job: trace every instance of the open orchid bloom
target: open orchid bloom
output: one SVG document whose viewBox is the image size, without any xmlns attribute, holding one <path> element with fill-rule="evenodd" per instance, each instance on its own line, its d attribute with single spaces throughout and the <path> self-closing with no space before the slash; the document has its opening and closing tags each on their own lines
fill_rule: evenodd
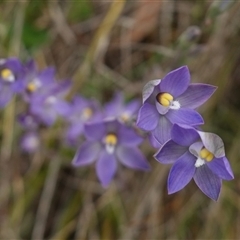
<svg viewBox="0 0 240 240">
<path fill-rule="evenodd" d="M 19 93 L 23 91 L 24 66 L 23 68 L 23 66 L 17 58 L 10 58 L 6 59 L 0 59 L 0 108 L 5 107 L 7 104 L 12 98 L 15 93 Z"/>
<path fill-rule="evenodd" d="M 177 192 L 186 186 L 190 181 L 193 178 L 198 187 L 202 190 L 202 192 L 212 199 L 217 200 L 220 193 L 222 183 L 222 179 L 227 180 L 233 180 L 233 173 L 228 160 L 225 155 L 224 146 L 222 139 L 214 133 L 208 133 L 197 130 L 191 127 L 181 126 L 174 124 L 171 133 L 171 140 L 165 143 L 159 151 L 155 155 L 156 160 L 164 164 L 173 164 L 168 177 L 168 190 L 169 194 Z"/>
<path fill-rule="evenodd" d="M 31 95 L 36 93 L 48 91 L 46 90 L 50 89 L 55 83 L 56 85 L 55 76 L 55 69 L 50 67 L 45 69 L 41 71 L 38 71 L 35 62 L 31 59 L 25 66 L 27 72 L 23 81 L 24 85 L 24 87 L 23 96 L 26 102 L 30 101 L 30 99 Z"/>
<path fill-rule="evenodd" d="M 161 145 L 170 139 L 172 124 L 181 124 L 191 126 L 197 126 L 203 124 L 204 122 L 200 114 L 194 110 L 208 100 L 210 96 L 214 93 L 217 87 L 206 84 L 190 84 L 190 74 L 187 65 L 170 72 L 161 80 L 152 80 L 146 84 L 143 90 L 143 104 L 138 113 L 137 126 L 145 131 L 152 132 L 152 134 Z"/>
<path fill-rule="evenodd" d="M 100 121 L 102 119 L 102 115 L 100 111 L 98 110 L 100 109 L 99 105 L 96 101 L 92 100 L 89 100 L 79 96 L 75 96 L 70 106 L 70 113 L 66 118 L 69 124 L 66 135 L 67 141 L 70 143 L 75 143 L 77 139 L 83 132 L 84 128 L 84 124 L 87 123 L 96 121 Z"/>
<path fill-rule="evenodd" d="M 70 112 L 70 108 L 69 103 L 66 102 L 64 98 L 66 95 L 71 85 L 69 81 L 65 81 L 65 82 L 54 84 L 48 91 L 39 93 L 33 94 L 30 99 L 30 110 L 33 115 L 38 116 L 38 117 L 42 122 L 48 126 L 53 125 L 56 120 L 58 116 L 68 117 L 66 116 L 68 116 Z"/>
<path fill-rule="evenodd" d="M 26 132 L 21 139 L 21 147 L 25 152 L 32 153 L 36 152 L 39 148 L 40 144 L 40 139 L 39 135 L 37 131 L 28 131 L 30 132 Z"/>
<path fill-rule="evenodd" d="M 110 119 L 111 118 L 116 118 L 120 121 L 126 123 L 130 122 L 135 119 L 136 119 L 137 113 L 139 109 L 141 104 L 139 100 L 133 100 L 127 103 L 125 103 L 123 94 L 119 92 L 117 93 L 116 93 L 112 101 L 111 101 L 105 105 L 104 110 L 105 117 Z"/>
<path fill-rule="evenodd" d="M 87 141 L 80 147 L 75 156 L 73 160 L 73 166 L 82 166 L 90 164 L 97 160 L 96 165 L 96 169 L 97 175 L 103 187 L 107 187 L 112 180 L 117 170 L 117 160 L 127 167 L 140 170 L 149 170 L 150 166 L 141 151 L 136 147 L 141 143 L 143 139 L 137 135 L 133 129 L 129 127 L 125 126 L 117 120 L 112 120 L 110 121 L 104 121 L 96 123 L 86 124 L 85 127 L 85 134 Z"/>
<path fill-rule="evenodd" d="M 23 113 L 18 116 L 18 121 L 24 129 L 29 130 L 37 130 L 41 122 L 39 121 L 38 117 L 33 115 L 34 114 L 28 113 Z"/>
</svg>

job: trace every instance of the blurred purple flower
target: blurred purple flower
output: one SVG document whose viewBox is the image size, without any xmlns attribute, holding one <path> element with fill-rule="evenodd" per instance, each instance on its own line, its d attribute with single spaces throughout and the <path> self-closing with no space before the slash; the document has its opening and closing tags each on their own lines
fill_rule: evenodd
<svg viewBox="0 0 240 240">
<path fill-rule="evenodd" d="M 107 187 L 109 185 L 115 174 L 117 169 L 117 159 L 124 165 L 130 168 L 142 170 L 149 170 L 150 166 L 145 157 L 137 147 L 142 141 L 143 139 L 135 133 L 133 129 L 124 125 L 117 120 L 113 120 L 109 121 L 106 121 L 95 123 L 85 125 L 85 135 L 87 140 L 78 150 L 73 160 L 73 166 L 82 166 L 90 164 L 97 160 L 96 165 L 96 169 L 97 175 L 103 187 Z"/>
<path fill-rule="evenodd" d="M 174 163 L 170 171 L 168 179 L 168 190 L 169 194 L 175 193 L 185 187 L 190 181 L 193 178 L 198 187 L 202 190 L 202 192 L 212 199 L 217 200 L 219 196 L 222 183 L 222 179 L 227 180 L 231 180 L 234 178 L 233 173 L 227 158 L 225 156 L 224 145 L 221 138 L 215 134 L 198 131 L 191 127 L 185 127 L 174 124 L 171 133 L 171 140 L 165 143 L 159 151 L 155 155 L 156 160 L 164 164 L 169 164 Z"/>
<path fill-rule="evenodd" d="M 71 85 L 69 81 L 65 81 L 54 85 L 46 91 L 42 93 L 36 93 L 31 96 L 30 103 L 30 113 L 38 117 L 42 122 L 48 126 L 53 125 L 59 115 L 63 117 L 67 117 L 68 116 L 70 112 L 70 108 L 69 103 L 67 103 L 64 99 L 64 98 L 69 90 Z"/>
<path fill-rule="evenodd" d="M 5 107 L 9 101 L 10 101 L 14 94 L 23 91 L 24 68 L 20 62 L 17 58 L 9 58 L 7 59 L 0 59 L 0 108 Z"/>
<path fill-rule="evenodd" d="M 35 62 L 31 60 L 25 65 L 26 73 L 24 80 L 24 90 L 23 94 L 25 101 L 29 101 L 32 94 L 36 92 L 45 92 L 56 84 L 55 79 L 55 69 L 53 68 L 47 68 L 39 72 L 37 69 Z"/>
<path fill-rule="evenodd" d="M 29 153 L 33 153 L 37 151 L 39 149 L 40 143 L 40 139 L 38 133 L 34 131 L 30 131 L 30 132 L 25 133 L 21 139 L 21 143 L 20 145 L 23 150 Z"/>
<path fill-rule="evenodd" d="M 22 113 L 24 114 L 20 114 L 17 119 L 18 121 L 24 129 L 29 130 L 35 130 L 39 127 L 40 123 L 38 117 L 33 115 L 29 113 Z"/>
<path fill-rule="evenodd" d="M 138 114 L 137 125 L 140 128 L 146 131 L 150 131 L 155 138 L 161 145 L 170 139 L 170 134 L 173 123 L 193 126 L 202 125 L 204 122 L 200 114 L 194 110 L 208 100 L 210 96 L 214 93 L 217 87 L 206 84 L 190 84 L 190 75 L 187 65 L 170 72 L 161 80 L 153 80 L 146 84 L 143 90 L 143 105 L 140 109 Z"/>
<path fill-rule="evenodd" d="M 70 104 L 71 109 L 70 113 L 66 119 L 69 123 L 70 125 L 68 129 L 66 134 L 68 142 L 74 144 L 79 136 L 84 133 L 83 132 L 84 128 L 84 124 L 88 122 L 100 121 L 102 119 L 102 115 L 98 108 L 100 108 L 98 104 L 95 100 L 88 100 L 84 98 L 79 96 L 75 96 L 73 100 L 71 106 Z"/>
<path fill-rule="evenodd" d="M 105 116 L 107 119 L 116 118 L 120 121 L 125 123 L 130 122 L 136 118 L 137 114 L 138 111 L 141 105 L 141 102 L 138 100 L 133 100 L 126 104 L 125 103 L 123 94 L 120 92 L 119 92 L 115 94 L 113 100 L 108 103 L 104 106 L 104 112 Z"/>
</svg>

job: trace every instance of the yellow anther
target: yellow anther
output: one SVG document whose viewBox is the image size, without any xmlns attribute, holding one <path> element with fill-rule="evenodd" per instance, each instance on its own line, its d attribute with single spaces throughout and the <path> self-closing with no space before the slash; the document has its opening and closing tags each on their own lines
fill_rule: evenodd
<svg viewBox="0 0 240 240">
<path fill-rule="evenodd" d="M 116 145 L 117 143 L 117 138 L 115 134 L 108 134 L 105 138 L 105 143 L 109 145 Z"/>
<path fill-rule="evenodd" d="M 30 82 L 27 86 L 27 90 L 30 92 L 35 92 L 37 89 L 36 83 L 35 85 L 33 82 Z"/>
<path fill-rule="evenodd" d="M 89 119 L 93 114 L 93 113 L 92 109 L 88 108 L 85 108 L 83 111 L 83 115 L 85 119 Z"/>
<path fill-rule="evenodd" d="M 3 69 L 1 72 L 1 76 L 3 79 L 10 80 L 8 79 L 12 80 L 10 79 L 14 78 L 14 76 L 11 70 L 7 69 Z"/>
<path fill-rule="evenodd" d="M 157 101 L 162 105 L 166 107 L 170 106 L 170 105 L 173 100 L 173 96 L 171 94 L 167 93 L 161 93 L 157 95 Z"/>
<path fill-rule="evenodd" d="M 203 148 L 200 152 L 200 157 L 205 160 L 209 162 L 210 161 L 214 158 L 214 155 L 209 151 L 205 148 Z"/>
</svg>

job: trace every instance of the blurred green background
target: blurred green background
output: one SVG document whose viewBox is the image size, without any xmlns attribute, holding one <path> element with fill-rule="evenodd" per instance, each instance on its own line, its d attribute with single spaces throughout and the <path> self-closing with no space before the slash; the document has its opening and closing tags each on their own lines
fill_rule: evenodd
<svg viewBox="0 0 240 240">
<path fill-rule="evenodd" d="M 38 152 L 33 155 L 24 154 L 18 149 L 21 130 L 15 122 L 15 116 L 24 109 L 22 104 L 15 100 L 5 109 L 0 112 L 1 129 L 0 188 L 0 239 L 7 239 L 143 239 L 240 239 L 240 171 L 239 162 L 240 155 L 240 1 L 214 0 L 123 1 L 105 1 L 63 0 L 59 1 L 35 0 L 16 1 L 0 0 L 0 58 L 17 56 L 24 61 L 33 57 L 41 70 L 47 66 L 55 66 L 59 78 L 73 78 L 73 87 L 68 99 L 76 93 L 96 98 L 103 103 L 111 99 L 114 92 L 120 90 L 125 91 L 126 99 L 141 98 L 141 90 L 145 83 L 153 79 L 160 78 L 173 69 L 183 65 L 188 65 L 192 76 L 192 82 L 208 83 L 218 86 L 217 92 L 200 110 L 205 120 L 204 130 L 219 134 L 224 141 L 227 154 L 235 175 L 235 181 L 224 182 L 219 201 L 214 202 L 207 198 L 192 182 L 183 190 L 168 197 L 166 184 L 169 166 L 162 166 L 153 159 L 154 149 L 145 141 L 142 147 L 152 166 L 152 171 L 148 173 L 137 172 L 120 167 L 114 182 L 107 190 L 103 189 L 96 179 L 94 166 L 75 169 L 70 164 L 76 150 L 67 148 L 62 140 L 63 130 L 63 122 L 59 123 L 49 130 L 43 130 L 42 135 L 43 144 Z"/>
</svg>

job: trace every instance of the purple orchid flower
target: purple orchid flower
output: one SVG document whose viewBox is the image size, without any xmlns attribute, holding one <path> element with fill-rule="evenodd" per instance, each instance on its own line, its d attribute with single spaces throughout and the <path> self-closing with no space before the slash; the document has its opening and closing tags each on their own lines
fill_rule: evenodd
<svg viewBox="0 0 240 240">
<path fill-rule="evenodd" d="M 39 117 L 32 115 L 34 114 L 28 113 L 23 113 L 19 115 L 17 119 L 18 121 L 24 129 L 29 130 L 35 130 L 39 128 L 37 127 L 39 127 L 41 123 L 38 118 Z"/>
<path fill-rule="evenodd" d="M 123 93 L 119 92 L 117 93 L 116 93 L 112 101 L 106 104 L 104 108 L 105 112 L 105 117 L 108 119 L 112 118 L 116 118 L 120 121 L 126 123 L 135 120 L 136 116 L 141 104 L 139 100 L 133 100 L 126 104 L 125 105 Z"/>
<path fill-rule="evenodd" d="M 100 121 L 102 119 L 102 115 L 98 108 L 100 108 L 98 103 L 94 100 L 88 100 L 84 98 L 79 96 L 75 96 L 72 102 L 71 107 L 71 111 L 69 115 L 66 119 L 70 124 L 66 134 L 68 143 L 74 144 L 79 136 L 83 134 L 84 126 L 85 123 L 90 122 Z"/>
<path fill-rule="evenodd" d="M 55 69 L 50 67 L 43 70 L 39 72 L 37 69 L 35 62 L 31 60 L 25 65 L 26 71 L 26 75 L 24 79 L 24 87 L 23 96 L 25 100 L 25 101 L 29 102 L 30 100 L 31 95 L 36 92 L 44 92 L 48 89 L 52 87 L 56 84 L 55 79 Z"/>
<path fill-rule="evenodd" d="M 53 125 L 56 120 L 58 116 L 67 117 L 70 113 L 70 108 L 69 103 L 67 103 L 64 99 L 64 98 L 69 90 L 71 85 L 69 81 L 65 81 L 58 84 L 55 84 L 50 88 L 43 93 L 35 93 L 31 96 L 30 103 L 30 113 L 38 117 L 42 122 L 48 126 Z"/>
<path fill-rule="evenodd" d="M 5 107 L 9 101 L 10 101 L 14 94 L 23 91 L 24 68 L 20 62 L 17 58 L 9 58 L 7 59 L 0 59 L 0 108 Z"/>
<path fill-rule="evenodd" d="M 217 87 L 206 84 L 190 84 L 190 74 L 187 66 L 183 66 L 169 73 L 161 80 L 153 80 L 146 84 L 143 90 L 143 105 L 139 111 L 137 122 L 138 127 L 146 131 L 152 132 L 153 137 L 162 145 L 168 140 L 170 139 L 172 124 L 180 124 L 194 126 L 202 125 L 204 122 L 200 114 L 194 110 L 210 98 L 216 89 Z"/>
<path fill-rule="evenodd" d="M 20 145 L 21 147 L 25 152 L 32 153 L 36 152 L 39 148 L 40 144 L 40 139 L 39 134 L 35 131 L 28 131 L 30 132 L 26 132 L 21 139 L 21 143 Z"/>
<path fill-rule="evenodd" d="M 218 199 L 220 192 L 222 183 L 222 179 L 227 180 L 232 180 L 234 176 L 227 158 L 225 156 L 224 145 L 222 139 L 218 136 L 216 134 L 199 131 L 191 127 L 181 126 L 174 124 L 171 133 L 171 137 L 172 139 L 165 143 L 159 151 L 155 155 L 156 160 L 164 164 L 169 164 L 174 163 L 170 171 L 168 179 L 168 190 L 169 194 L 175 193 L 185 187 L 190 181 L 193 178 L 195 182 L 202 192 L 215 201 Z"/>
<path fill-rule="evenodd" d="M 133 129 L 124 125 L 117 120 L 112 120 L 110 121 L 106 121 L 95 123 L 85 125 L 85 134 L 87 141 L 80 147 L 75 156 L 72 162 L 74 166 L 82 166 L 90 164 L 97 160 L 96 165 L 96 169 L 97 175 L 103 187 L 107 187 L 109 185 L 115 174 L 117 169 L 117 159 L 124 165 L 127 167 L 140 170 L 149 170 L 150 166 L 141 151 L 136 147 L 141 143 L 143 139 L 135 133 Z"/>
</svg>

